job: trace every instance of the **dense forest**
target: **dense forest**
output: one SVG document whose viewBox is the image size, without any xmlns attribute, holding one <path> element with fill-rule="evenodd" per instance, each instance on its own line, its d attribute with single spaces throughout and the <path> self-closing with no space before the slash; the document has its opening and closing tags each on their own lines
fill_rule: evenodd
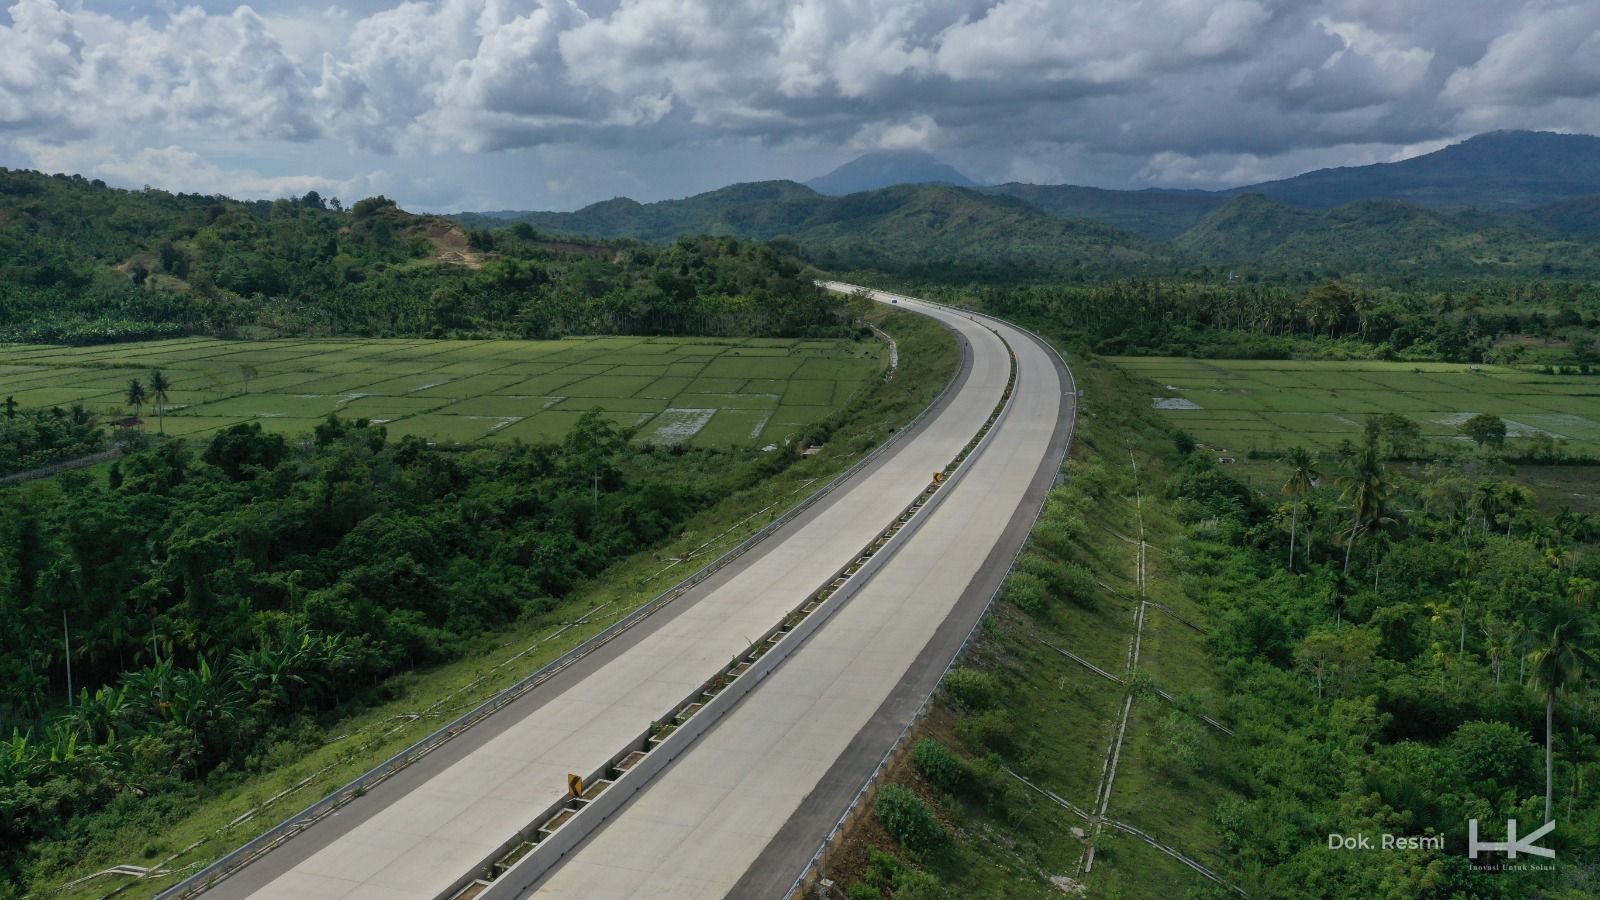
<svg viewBox="0 0 1600 900">
<path fill-rule="evenodd" d="M 1380 428 L 1374 422 L 1356 447 L 1321 459 L 1298 452 L 1282 493 L 1256 493 L 1221 470 L 1211 458 L 1191 452 L 1165 490 L 1187 528 L 1183 549 L 1189 591 L 1220 625 L 1211 643 L 1241 741 L 1210 772 L 1238 791 L 1239 799 L 1216 811 L 1216 826 L 1242 871 L 1259 871 L 1273 895 L 1299 894 L 1306 885 L 1334 895 L 1521 896 L 1539 876 L 1508 879 L 1475 872 L 1464 855 L 1466 821 L 1561 822 L 1552 842 L 1568 863 L 1592 860 L 1600 847 L 1600 764 L 1593 738 L 1600 729 L 1600 639 L 1594 605 L 1600 574 L 1600 524 L 1590 515 L 1542 515 L 1492 455 L 1408 478 L 1386 463 Z M 1325 834 L 1363 831 L 1445 835 L 1451 854 L 1434 860 L 1394 853 L 1377 865 L 1369 854 L 1324 852 Z"/>
<path fill-rule="evenodd" d="M 292 747 L 325 716 L 345 715 L 383 696 L 388 675 L 458 656 L 475 635 L 539 613 L 617 559 L 657 543 L 706 505 L 779 470 L 797 455 L 634 446 L 599 414 L 590 414 L 558 445 L 435 448 L 416 438 L 388 441 L 382 427 L 330 417 L 304 444 L 246 425 L 234 426 L 198 447 L 172 440 L 122 458 L 106 477 L 72 472 L 0 493 L 0 751 L 0 884 L 15 878 L 30 843 L 59 840 L 63 852 L 89 836 L 81 814 L 102 809 L 162 808 L 181 784 L 221 771 L 252 772 L 275 765 L 272 747 Z"/>
<path fill-rule="evenodd" d="M 1431 290 L 1399 290 L 1327 280 L 1308 288 L 1288 283 L 1212 283 L 1138 279 L 1083 285 L 1040 283 L 1018 287 L 913 283 L 903 290 L 956 304 L 977 304 L 999 315 L 1031 320 L 1103 354 L 1137 354 L 1268 359 L 1321 356 L 1342 359 L 1397 359 L 1570 365 L 1576 370 L 1600 363 L 1600 290 L 1587 283 L 1553 282 L 1456 283 Z"/>
<path fill-rule="evenodd" d="M 0 170 L 0 340 L 57 343 L 94 343 L 192 333 L 228 336 L 315 334 L 550 337 L 575 333 L 794 336 L 838 332 L 838 302 L 813 289 L 797 264 L 771 247 L 728 239 L 679 241 L 669 246 L 552 242 L 525 226 L 494 233 L 469 232 L 442 218 L 410 215 L 382 196 L 360 200 L 349 209 L 312 191 L 299 199 L 241 202 L 213 196 L 118 190 L 78 177 Z"/>
<path fill-rule="evenodd" d="M 1600 289 L 1589 283 L 1522 281 L 1444 284 L 1407 289 L 1350 284 L 1330 279 L 1307 287 L 1293 284 L 1238 282 L 1206 283 L 1184 280 L 1129 279 L 1086 285 L 1044 283 L 1018 287 L 913 283 L 906 289 L 949 302 L 977 304 L 1000 315 L 1035 322 L 1099 353 L 1251 358 L 1328 357 L 1516 363 L 1561 364 L 1585 368 L 1600 363 Z"/>
</svg>

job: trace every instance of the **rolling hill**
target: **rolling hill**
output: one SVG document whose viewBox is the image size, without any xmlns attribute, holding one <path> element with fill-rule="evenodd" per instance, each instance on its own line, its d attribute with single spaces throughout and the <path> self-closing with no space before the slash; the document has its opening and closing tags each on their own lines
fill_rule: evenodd
<svg viewBox="0 0 1600 900">
<path fill-rule="evenodd" d="M 528 213 L 511 220 L 467 214 L 456 218 L 472 228 L 495 228 L 522 221 L 539 230 L 602 237 L 626 237 L 659 242 L 687 235 L 733 236 L 756 240 L 791 239 L 819 264 L 842 267 L 865 266 L 907 271 L 934 263 L 980 272 L 1009 269 L 1044 272 L 1096 267 L 1109 268 L 1162 259 L 1166 255 L 1147 239 L 1100 224 L 1055 217 L 1018 198 L 940 184 L 904 185 L 835 197 L 826 197 L 792 181 L 741 184 L 679 200 L 642 204 L 621 197 L 569 213 Z"/>
<path fill-rule="evenodd" d="M 1150 190 L 1128 191 L 1069 185 L 1037 185 L 1013 182 L 982 189 L 986 193 L 1005 195 L 1025 201 L 1052 215 L 1065 218 L 1090 220 L 1131 232 L 1155 241 L 1170 240 L 1228 201 L 1225 196 L 1205 191 Z"/>
<path fill-rule="evenodd" d="M 1527 275 L 1570 275 L 1600 271 L 1600 245 L 1538 227 L 1530 216 L 1430 209 L 1394 200 L 1363 200 L 1327 210 L 1298 209 L 1256 194 L 1237 196 L 1170 243 L 1184 259 L 1234 266 L 1248 265 L 1281 272 L 1310 275 L 1397 274 L 1480 276 Z"/>
</svg>

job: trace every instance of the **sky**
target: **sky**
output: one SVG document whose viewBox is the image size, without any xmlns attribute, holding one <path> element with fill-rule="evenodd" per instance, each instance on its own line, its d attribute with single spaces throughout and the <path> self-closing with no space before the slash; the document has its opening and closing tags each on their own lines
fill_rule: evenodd
<svg viewBox="0 0 1600 900">
<path fill-rule="evenodd" d="M 723 0 L 383 0 L 225 2 L 16 0 L 0 18 L 0 166 L 86 174 L 120 186 L 270 198 L 316 191 L 350 201 L 381 192 L 418 211 L 570 209 L 618 195 L 651 202 L 750 180 L 815 177 L 869 149 L 926 149 L 982 182 L 1075 183 L 1117 188 L 1233 186 L 1319 168 L 1403 159 L 1484 131 L 1507 128 L 1600 133 L 1600 2 L 1545 0 Z"/>
</svg>

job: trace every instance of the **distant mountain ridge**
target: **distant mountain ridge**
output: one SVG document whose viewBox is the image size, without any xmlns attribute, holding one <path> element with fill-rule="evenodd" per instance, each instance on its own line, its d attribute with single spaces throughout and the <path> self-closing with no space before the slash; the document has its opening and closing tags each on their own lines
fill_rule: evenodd
<svg viewBox="0 0 1600 900">
<path fill-rule="evenodd" d="M 862 155 L 827 174 L 807 181 L 805 185 L 821 195 L 840 196 L 907 184 L 941 183 L 959 187 L 977 187 L 976 183 L 959 171 L 924 151 L 916 150 L 876 151 Z"/>
<path fill-rule="evenodd" d="M 1551 203 L 1600 193 L 1600 138 L 1584 135 L 1521 131 L 1505 131 L 1483 134 L 1433 152 L 1397 162 L 1317 170 L 1290 178 L 1221 191 L 1224 197 L 1252 193 L 1304 208 L 1327 208 L 1370 199 L 1404 200 L 1422 206 L 1441 208 L 1529 209 Z"/>
<path fill-rule="evenodd" d="M 1298 273 L 1379 272 L 1575 275 L 1600 271 L 1600 137 L 1528 132 L 1496 132 L 1402 162 L 1326 170 L 1229 191 L 1114 190 L 1068 185 L 1007 184 L 970 189 L 937 183 L 907 184 L 830 196 L 790 180 L 739 184 L 678 200 L 643 204 L 621 197 L 569 213 L 526 213 L 510 217 L 546 231 L 663 241 L 694 234 L 794 240 L 820 264 L 907 269 L 940 265 L 1024 273 L 1143 266 L 1152 272 L 1194 265 L 1257 266 Z M 508 213 L 457 216 L 462 223 L 481 228 L 506 227 Z"/>
<path fill-rule="evenodd" d="M 1027 272 L 1113 266 L 1155 259 L 1160 255 L 1148 240 L 1098 223 L 1055 217 L 1022 200 L 943 184 L 904 185 L 835 197 L 824 196 L 796 182 L 770 181 L 734 185 L 688 198 L 642 204 L 622 197 L 566 213 L 527 213 L 514 219 L 542 231 L 661 242 L 685 235 L 727 236 L 759 240 L 790 239 L 803 246 L 818 264 L 863 265 L 902 269 L 935 263 L 978 270 L 1013 267 Z M 472 228 L 501 228 L 512 222 L 494 217 L 462 213 L 457 220 Z"/>
</svg>

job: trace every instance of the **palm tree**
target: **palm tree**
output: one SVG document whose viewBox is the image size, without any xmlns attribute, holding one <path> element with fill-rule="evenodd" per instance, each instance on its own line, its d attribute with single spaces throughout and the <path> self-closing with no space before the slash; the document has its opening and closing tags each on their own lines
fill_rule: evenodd
<svg viewBox="0 0 1600 900">
<path fill-rule="evenodd" d="M 134 408 L 135 416 L 139 415 L 147 398 L 144 386 L 138 379 L 133 379 L 128 386 L 126 393 L 126 402 Z"/>
<path fill-rule="evenodd" d="M 1581 771 L 1585 762 L 1594 756 L 1596 745 L 1596 736 L 1577 727 L 1573 727 L 1561 737 L 1564 745 L 1563 752 L 1572 771 L 1572 786 L 1568 800 L 1568 819 L 1572 819 L 1572 807 L 1582 785 Z"/>
<path fill-rule="evenodd" d="M 1353 456 L 1348 473 L 1341 479 L 1345 489 L 1340 499 L 1351 504 L 1352 516 L 1350 527 L 1346 530 L 1347 540 L 1343 569 L 1344 575 L 1348 573 L 1354 543 L 1364 533 L 1393 520 L 1387 515 L 1386 506 L 1390 491 L 1377 441 L 1369 440 Z"/>
<path fill-rule="evenodd" d="M 1283 492 L 1292 498 L 1291 537 L 1289 552 L 1289 566 L 1292 572 L 1294 566 L 1298 512 L 1302 498 L 1310 493 L 1320 476 L 1315 460 L 1311 453 L 1302 447 L 1294 447 L 1288 451 L 1286 459 L 1291 469 L 1290 475 L 1282 488 Z"/>
<path fill-rule="evenodd" d="M 1557 695 L 1577 686 L 1587 672 L 1600 666 L 1600 662 L 1590 645 L 1594 637 L 1582 609 L 1572 604 L 1556 602 L 1542 616 L 1536 632 L 1538 642 L 1534 650 L 1527 655 L 1532 681 L 1541 691 L 1545 699 L 1546 765 L 1545 822 L 1552 821 L 1553 805 L 1553 712 Z"/>
<path fill-rule="evenodd" d="M 42 592 L 60 607 L 63 641 L 63 650 L 67 687 L 67 702 L 70 707 L 73 697 L 72 652 L 68 613 L 69 607 L 73 606 L 82 593 L 82 571 L 80 566 L 69 557 L 63 556 L 50 565 L 42 574 L 39 587 Z"/>
<path fill-rule="evenodd" d="M 149 379 L 149 384 L 151 396 L 156 405 L 159 419 L 159 432 L 164 435 L 164 414 L 168 399 L 168 392 L 171 386 L 169 382 L 160 370 L 152 370 Z"/>
</svg>

